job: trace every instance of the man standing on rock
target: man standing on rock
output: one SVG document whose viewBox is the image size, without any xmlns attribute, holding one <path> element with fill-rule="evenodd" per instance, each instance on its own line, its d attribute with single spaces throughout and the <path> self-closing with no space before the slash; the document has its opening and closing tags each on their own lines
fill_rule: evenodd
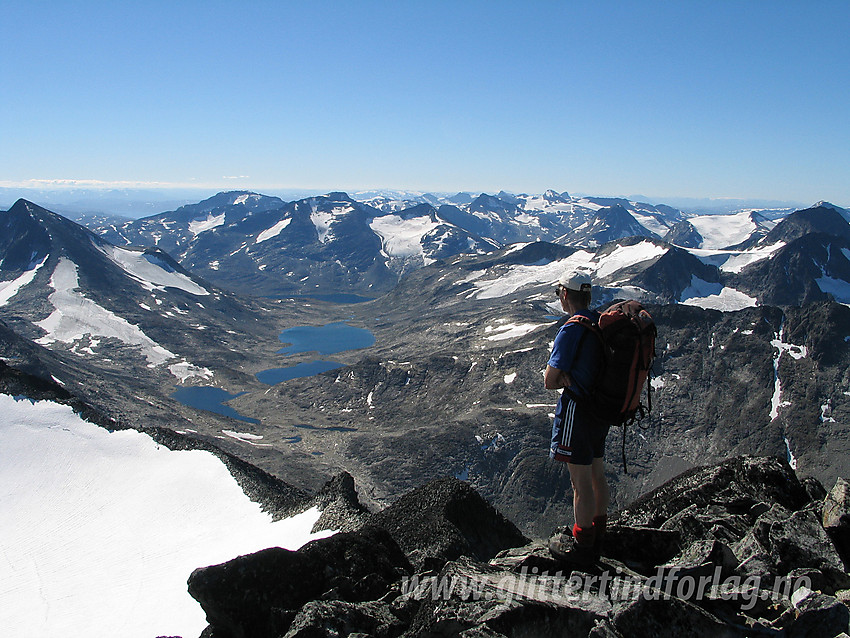
<svg viewBox="0 0 850 638">
<path fill-rule="evenodd" d="M 572 484 L 575 522 L 571 535 L 558 533 L 549 542 L 550 553 L 557 558 L 578 565 L 590 565 L 598 559 L 607 521 L 609 492 L 604 465 L 604 448 L 609 426 L 595 419 L 584 403 L 603 362 L 603 353 L 600 340 L 581 324 L 570 322 L 563 325 L 556 337 L 544 378 L 546 389 L 563 389 L 555 414 L 550 451 L 550 458 L 567 463 Z M 592 285 L 590 277 L 585 273 L 567 271 L 558 280 L 556 291 L 564 311 L 570 316 L 581 314 L 595 323 L 599 322 L 599 313 L 589 309 Z"/>
</svg>

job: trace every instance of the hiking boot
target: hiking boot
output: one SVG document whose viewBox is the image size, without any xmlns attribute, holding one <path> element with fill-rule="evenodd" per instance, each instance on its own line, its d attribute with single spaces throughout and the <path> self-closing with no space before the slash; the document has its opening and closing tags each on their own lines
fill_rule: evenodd
<svg viewBox="0 0 850 638">
<path fill-rule="evenodd" d="M 600 515 L 593 518 L 592 525 L 594 533 L 594 542 L 593 547 L 594 551 L 598 557 L 602 555 L 603 547 L 603 542 L 607 526 L 607 515 Z"/>
<path fill-rule="evenodd" d="M 558 560 L 567 563 L 583 567 L 587 567 L 592 565 L 597 561 L 598 557 L 594 550 L 593 546 L 589 546 L 579 545 L 572 536 L 564 534 L 557 534 L 549 539 L 549 550 L 551 555 Z"/>
</svg>

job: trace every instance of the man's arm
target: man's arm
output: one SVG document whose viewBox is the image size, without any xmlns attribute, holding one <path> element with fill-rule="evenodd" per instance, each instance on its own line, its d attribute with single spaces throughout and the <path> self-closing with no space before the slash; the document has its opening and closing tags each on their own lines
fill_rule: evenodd
<svg viewBox="0 0 850 638">
<path fill-rule="evenodd" d="M 547 365 L 544 375 L 544 384 L 545 388 L 555 390 L 572 386 L 573 383 L 570 375 L 566 372 L 554 367 Z"/>
</svg>

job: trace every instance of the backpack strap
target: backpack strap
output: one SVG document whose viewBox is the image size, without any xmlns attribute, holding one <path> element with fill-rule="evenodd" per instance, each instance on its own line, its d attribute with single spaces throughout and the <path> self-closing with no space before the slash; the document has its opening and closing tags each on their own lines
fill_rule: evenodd
<svg viewBox="0 0 850 638">
<path fill-rule="evenodd" d="M 598 324 L 587 317 L 579 314 L 573 314 L 564 325 L 571 324 L 577 324 L 583 326 L 585 329 L 579 339 L 571 364 L 575 362 L 580 352 L 588 333 L 593 333 L 602 345 L 603 339 L 601 330 Z M 582 402 L 586 400 L 578 396 L 567 388 L 563 389 L 571 398 L 577 402 Z M 597 373 L 597 377 L 594 381 L 594 385 L 598 382 L 604 372 L 602 366 Z"/>
<path fill-rule="evenodd" d="M 574 314 L 564 323 L 566 324 L 572 323 L 581 325 L 591 332 L 592 332 L 602 341 L 602 334 L 599 325 L 586 316 L 579 314 Z"/>
</svg>

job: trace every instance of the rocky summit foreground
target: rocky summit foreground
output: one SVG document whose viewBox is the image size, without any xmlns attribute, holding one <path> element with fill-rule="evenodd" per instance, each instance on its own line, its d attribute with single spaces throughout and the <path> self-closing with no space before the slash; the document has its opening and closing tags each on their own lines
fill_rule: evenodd
<svg viewBox="0 0 850 638">
<path fill-rule="evenodd" d="M 350 506 L 352 530 L 312 542 L 295 552 L 273 548 L 192 572 L 188 589 L 205 611 L 210 625 L 202 635 L 207 638 L 289 638 L 315 636 L 457 636 L 484 638 L 508 636 L 591 636 L 597 638 L 664 636 L 742 636 L 835 637 L 849 632 L 850 486 L 840 479 L 829 494 L 813 479 L 800 480 L 783 460 L 763 457 L 740 457 L 683 473 L 614 515 L 601 560 L 589 570 L 575 571 L 549 557 L 544 541 L 530 541 L 465 483 L 447 478 L 418 488 L 375 515 Z"/>
</svg>

